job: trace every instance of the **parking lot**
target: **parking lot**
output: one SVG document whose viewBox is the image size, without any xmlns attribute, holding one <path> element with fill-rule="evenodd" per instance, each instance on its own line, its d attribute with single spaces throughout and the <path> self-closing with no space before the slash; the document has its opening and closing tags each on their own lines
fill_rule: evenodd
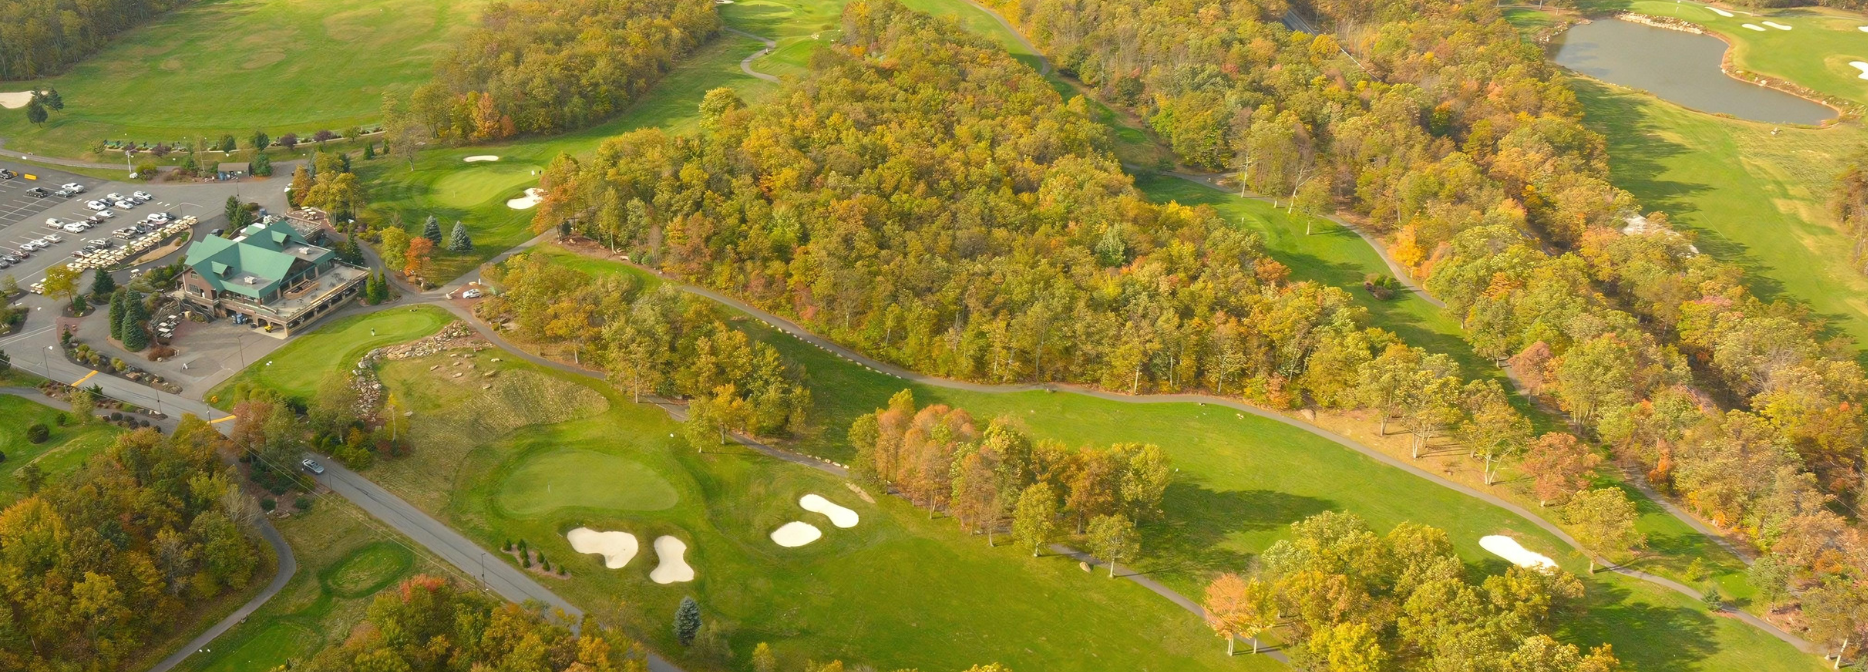
<svg viewBox="0 0 1868 672">
<path fill-rule="evenodd" d="M 197 236 L 221 219 L 221 202 L 191 203 L 175 195 L 199 192 L 155 184 L 115 182 L 0 161 L 0 168 L 20 174 L 17 178 L 0 180 L 0 264 L 6 264 L 5 254 L 21 258 L 0 270 L 0 274 L 11 274 L 22 288 L 42 281 L 45 270 L 55 264 L 70 261 L 87 246 L 102 247 L 89 241 L 108 241 L 109 247 L 120 248 L 143 234 L 125 231 L 123 236 L 112 233 L 136 225 L 152 213 L 166 213 L 177 219 L 193 215 L 201 222 L 195 226 Z M 100 218 L 85 230 L 76 232 L 47 225 L 47 218 L 55 218 L 62 223 L 84 222 L 101 213 L 85 207 L 88 201 L 99 200 L 109 193 L 121 194 L 132 207 L 125 209 L 114 203 L 104 204 L 114 217 Z M 34 186 L 54 193 L 68 182 L 83 186 L 84 191 L 67 199 L 54 195 L 38 198 L 28 192 Z M 127 198 L 138 190 L 152 197 L 140 205 Z M 150 226 L 152 232 L 160 227 Z"/>
</svg>

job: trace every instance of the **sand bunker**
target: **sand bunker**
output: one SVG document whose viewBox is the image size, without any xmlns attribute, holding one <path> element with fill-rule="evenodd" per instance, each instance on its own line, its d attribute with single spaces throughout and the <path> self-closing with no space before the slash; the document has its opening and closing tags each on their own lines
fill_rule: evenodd
<svg viewBox="0 0 1868 672">
<path fill-rule="evenodd" d="M 1747 24 L 1743 24 L 1744 28 L 1756 31 L 1762 32 L 1766 32 L 1766 29 L 1760 26 L 1753 24 L 1745 23 Z"/>
<path fill-rule="evenodd" d="M 629 533 L 612 531 L 598 531 L 583 527 L 579 527 L 568 532 L 566 536 L 573 549 L 580 553 L 604 555 L 605 567 L 612 569 L 624 568 L 638 552 L 638 542 L 635 536 Z"/>
<path fill-rule="evenodd" d="M 1868 32 L 1868 26 L 1859 26 L 1858 29 L 1859 30 L 1863 32 Z"/>
<path fill-rule="evenodd" d="M 806 494 L 799 502 L 801 507 L 808 511 L 824 514 L 829 517 L 835 526 L 841 528 L 848 528 L 856 526 L 860 520 L 858 514 L 852 510 L 836 504 L 817 494 Z"/>
<path fill-rule="evenodd" d="M 683 558 L 687 547 L 685 543 L 674 537 L 665 535 L 657 538 L 653 544 L 660 564 L 650 573 L 650 579 L 659 584 L 692 581 L 695 575 L 694 571 Z"/>
<path fill-rule="evenodd" d="M 783 547 L 792 548 L 807 545 L 821 538 L 823 534 L 820 529 L 808 523 L 797 521 L 793 521 L 785 524 L 770 534 L 774 542 Z"/>
<path fill-rule="evenodd" d="M 528 188 L 523 197 L 508 200 L 507 204 L 510 208 L 520 210 L 529 209 L 534 207 L 542 201 L 544 194 L 544 190 L 540 188 Z"/>
<path fill-rule="evenodd" d="M 11 109 L 17 109 L 27 106 L 30 102 L 33 96 L 33 92 L 29 91 L 21 92 L 8 92 L 0 93 L 0 108 Z"/>
<path fill-rule="evenodd" d="M 1546 556 L 1525 549 L 1513 538 L 1500 535 L 1490 535 L 1481 538 L 1480 543 L 1482 548 L 1519 566 L 1534 569 L 1556 569 L 1557 565 Z"/>
<path fill-rule="evenodd" d="M 1858 78 L 1868 80 L 1868 62 L 1858 61 L 1853 61 L 1848 64 L 1862 71 Z"/>
<path fill-rule="evenodd" d="M 1734 14 L 1730 12 L 1714 7 L 1706 7 L 1711 11 L 1721 16 L 1729 18 L 1734 16 Z"/>
<path fill-rule="evenodd" d="M 493 162 L 498 161 L 500 157 L 493 155 L 476 155 L 474 156 L 469 156 L 464 158 L 463 161 L 468 162 Z"/>
<path fill-rule="evenodd" d="M 1792 30 L 1792 26 L 1778 23 L 1771 21 L 1763 21 L 1762 23 L 1767 26 L 1780 30 Z"/>
</svg>

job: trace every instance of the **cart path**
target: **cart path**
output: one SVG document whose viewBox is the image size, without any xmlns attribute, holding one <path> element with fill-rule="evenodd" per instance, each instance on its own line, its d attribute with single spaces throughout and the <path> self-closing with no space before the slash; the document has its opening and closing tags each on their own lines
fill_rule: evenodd
<svg viewBox="0 0 1868 672">
<path fill-rule="evenodd" d="M 723 26 L 723 30 L 764 43 L 763 49 L 747 56 L 740 63 L 740 68 L 746 74 L 755 78 L 775 83 L 780 81 L 777 76 L 759 72 L 753 69 L 751 64 L 754 59 L 768 54 L 776 49 L 777 45 L 775 40 L 757 35 L 741 30 L 727 26 Z"/>
</svg>

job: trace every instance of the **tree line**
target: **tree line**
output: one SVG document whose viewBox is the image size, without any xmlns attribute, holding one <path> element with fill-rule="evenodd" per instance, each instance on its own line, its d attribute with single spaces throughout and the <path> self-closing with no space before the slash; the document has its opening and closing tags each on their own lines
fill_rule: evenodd
<svg viewBox="0 0 1868 672">
<path fill-rule="evenodd" d="M 167 11 L 187 4 L 187 0 L 10 0 L 0 6 L 0 80 L 26 80 L 54 75 L 104 46 L 119 33 L 142 24 Z"/>
<path fill-rule="evenodd" d="M 483 11 L 479 24 L 436 64 L 434 80 L 404 96 L 386 95 L 383 113 L 390 152 L 413 155 L 415 145 L 433 139 L 457 144 L 502 139 L 517 135 L 558 133 L 591 125 L 615 115 L 655 84 L 677 61 L 718 32 L 720 21 L 709 0 L 573 0 L 566 2 L 519 0 L 493 3 Z"/>
<path fill-rule="evenodd" d="M 567 346 L 573 362 L 607 371 L 612 381 L 638 401 L 644 394 L 690 399 L 689 439 L 698 449 L 726 442 L 728 432 L 737 431 L 759 436 L 788 436 L 803 428 L 812 402 L 800 368 L 784 359 L 772 346 L 753 340 L 725 323 L 712 302 L 664 285 L 646 287 L 633 276 L 621 274 L 590 275 L 558 264 L 545 254 L 518 254 L 487 271 L 486 278 L 504 289 L 475 307 L 477 316 L 491 324 L 509 325 L 513 334 L 529 342 Z"/>
<path fill-rule="evenodd" d="M 1285 651 L 1299 669 L 1326 669 L 1338 672 L 1374 672 L 1387 669 L 1534 670 L 1553 672 L 1616 672 L 1621 666 L 1607 643 L 1585 652 L 1553 638 L 1584 606 L 1584 586 L 1577 578 L 1558 569 L 1536 570 L 1513 565 L 1503 573 L 1474 578 L 1442 529 L 1405 522 L 1380 536 L 1355 514 L 1325 512 L 1291 524 L 1291 535 L 1263 551 L 1248 576 L 1225 572 L 1206 586 L 1203 603 L 1209 625 L 1232 646 L 1237 637 L 1251 639 L 1256 653 L 1260 635 L 1275 628 L 1289 634 Z"/>
<path fill-rule="evenodd" d="M 1608 182 L 1605 141 L 1580 125 L 1580 106 L 1535 45 L 1525 44 L 1490 3 L 1417 0 L 1297 3 L 1324 27 L 1324 36 L 1292 32 L 1279 24 L 1280 2 L 1206 6 L 1119 0 L 998 5 L 1069 72 L 1106 98 L 1142 114 L 1188 164 L 1236 174 L 1246 187 L 1320 210 L 1334 209 L 1391 234 L 1393 253 L 1446 302 L 1480 355 L 1506 360 L 1534 391 L 1555 400 L 1590 437 L 1601 439 L 1700 514 L 1770 550 L 1789 538 L 1847 525 L 1830 507 L 1855 505 L 1863 495 L 1864 380 L 1849 343 L 1829 339 L 1805 307 L 1751 295 L 1741 269 L 1699 253 L 1660 213 L 1642 214 L 1638 201 Z M 1820 586 L 1836 571 L 1804 566 L 1789 592 Z"/>
<path fill-rule="evenodd" d="M 54 479 L 31 479 L 22 498 L 0 511 L 0 670 L 116 669 L 159 638 L 192 621 L 196 611 L 226 593 L 244 588 L 261 563 L 257 541 L 246 532 L 261 513 L 218 454 L 226 440 L 205 422 L 186 415 L 175 432 L 167 438 L 148 428 L 126 434 L 74 472 Z"/>
<path fill-rule="evenodd" d="M 895 491 L 932 514 L 946 511 L 969 534 L 985 534 L 991 544 L 1005 528 L 1036 556 L 1063 531 L 1088 540 L 1094 554 L 1110 562 L 1112 577 L 1115 562 L 1132 559 L 1140 550 L 1135 523 L 1159 520 L 1165 515 L 1160 505 L 1174 474 L 1167 453 L 1154 444 L 1120 443 L 1105 447 L 1088 446 L 1072 451 L 1057 441 L 1033 441 L 1005 420 L 995 420 L 981 430 L 967 411 L 939 404 L 917 408 L 910 391 L 904 390 L 891 397 L 888 407 L 857 417 L 847 435 L 858 453 L 850 468 L 855 480 Z"/>
</svg>

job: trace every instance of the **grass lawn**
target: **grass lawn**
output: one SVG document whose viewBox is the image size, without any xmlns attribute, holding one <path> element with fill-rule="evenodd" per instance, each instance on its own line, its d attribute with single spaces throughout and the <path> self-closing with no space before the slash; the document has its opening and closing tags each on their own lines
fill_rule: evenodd
<svg viewBox="0 0 1868 672">
<path fill-rule="evenodd" d="M 232 133 L 243 140 L 259 127 L 275 137 L 291 131 L 304 136 L 321 129 L 338 130 L 375 121 L 385 89 L 418 85 L 430 79 L 433 63 L 472 23 L 485 0 L 323 0 L 317 3 L 286 0 L 205 0 L 174 11 L 125 35 L 62 75 L 37 81 L 9 83 L 4 90 L 26 90 L 31 86 L 57 87 L 67 105 L 43 127 L 31 127 L 21 109 L 0 112 L 0 133 L 10 149 L 60 156 L 83 157 L 105 139 L 173 142 Z"/>
<path fill-rule="evenodd" d="M 445 574 L 441 566 L 416 550 L 409 541 L 390 531 L 339 497 L 320 498 L 311 510 L 275 522 L 293 549 L 300 568 L 281 593 L 241 624 L 217 639 L 208 652 L 191 656 L 176 669 L 186 672 L 246 672 L 302 662 L 322 649 L 343 642 L 377 593 L 416 573 Z"/>
<path fill-rule="evenodd" d="M 0 463 L 0 508 L 25 494 L 14 475 L 17 470 L 28 464 L 35 464 L 53 478 L 78 468 L 85 460 L 108 447 L 123 430 L 111 425 L 96 421 L 84 427 L 61 427 L 55 420 L 62 412 L 47 406 L 12 395 L 0 395 L 0 454 L 4 454 L 4 461 Z M 34 424 L 43 424 L 51 430 L 48 440 L 37 445 L 25 439 L 26 429 Z"/>
<path fill-rule="evenodd" d="M 218 408 L 230 409 L 248 387 L 261 386 L 303 400 L 309 399 L 325 376 L 351 366 L 371 349 L 412 340 L 433 333 L 455 318 L 438 307 L 420 306 L 410 309 L 398 308 L 342 318 L 322 326 L 314 332 L 300 336 L 262 361 L 235 375 L 208 392 L 207 399 Z"/>
<path fill-rule="evenodd" d="M 1675 223 L 1697 233 L 1699 250 L 1744 267 L 1752 291 L 1765 299 L 1784 298 L 1806 303 L 1840 333 L 1853 337 L 1858 347 L 1868 346 L 1868 280 L 1847 267 L 1847 255 L 1852 243 L 1835 228 L 1825 206 L 1829 188 L 1845 159 L 1868 143 L 1868 135 L 1854 122 L 1827 129 L 1791 128 L 1710 116 L 1682 108 L 1648 95 L 1586 79 L 1572 78 L 1590 128 L 1608 136 L 1612 182 L 1638 196 L 1647 209 L 1666 211 Z"/>
</svg>

